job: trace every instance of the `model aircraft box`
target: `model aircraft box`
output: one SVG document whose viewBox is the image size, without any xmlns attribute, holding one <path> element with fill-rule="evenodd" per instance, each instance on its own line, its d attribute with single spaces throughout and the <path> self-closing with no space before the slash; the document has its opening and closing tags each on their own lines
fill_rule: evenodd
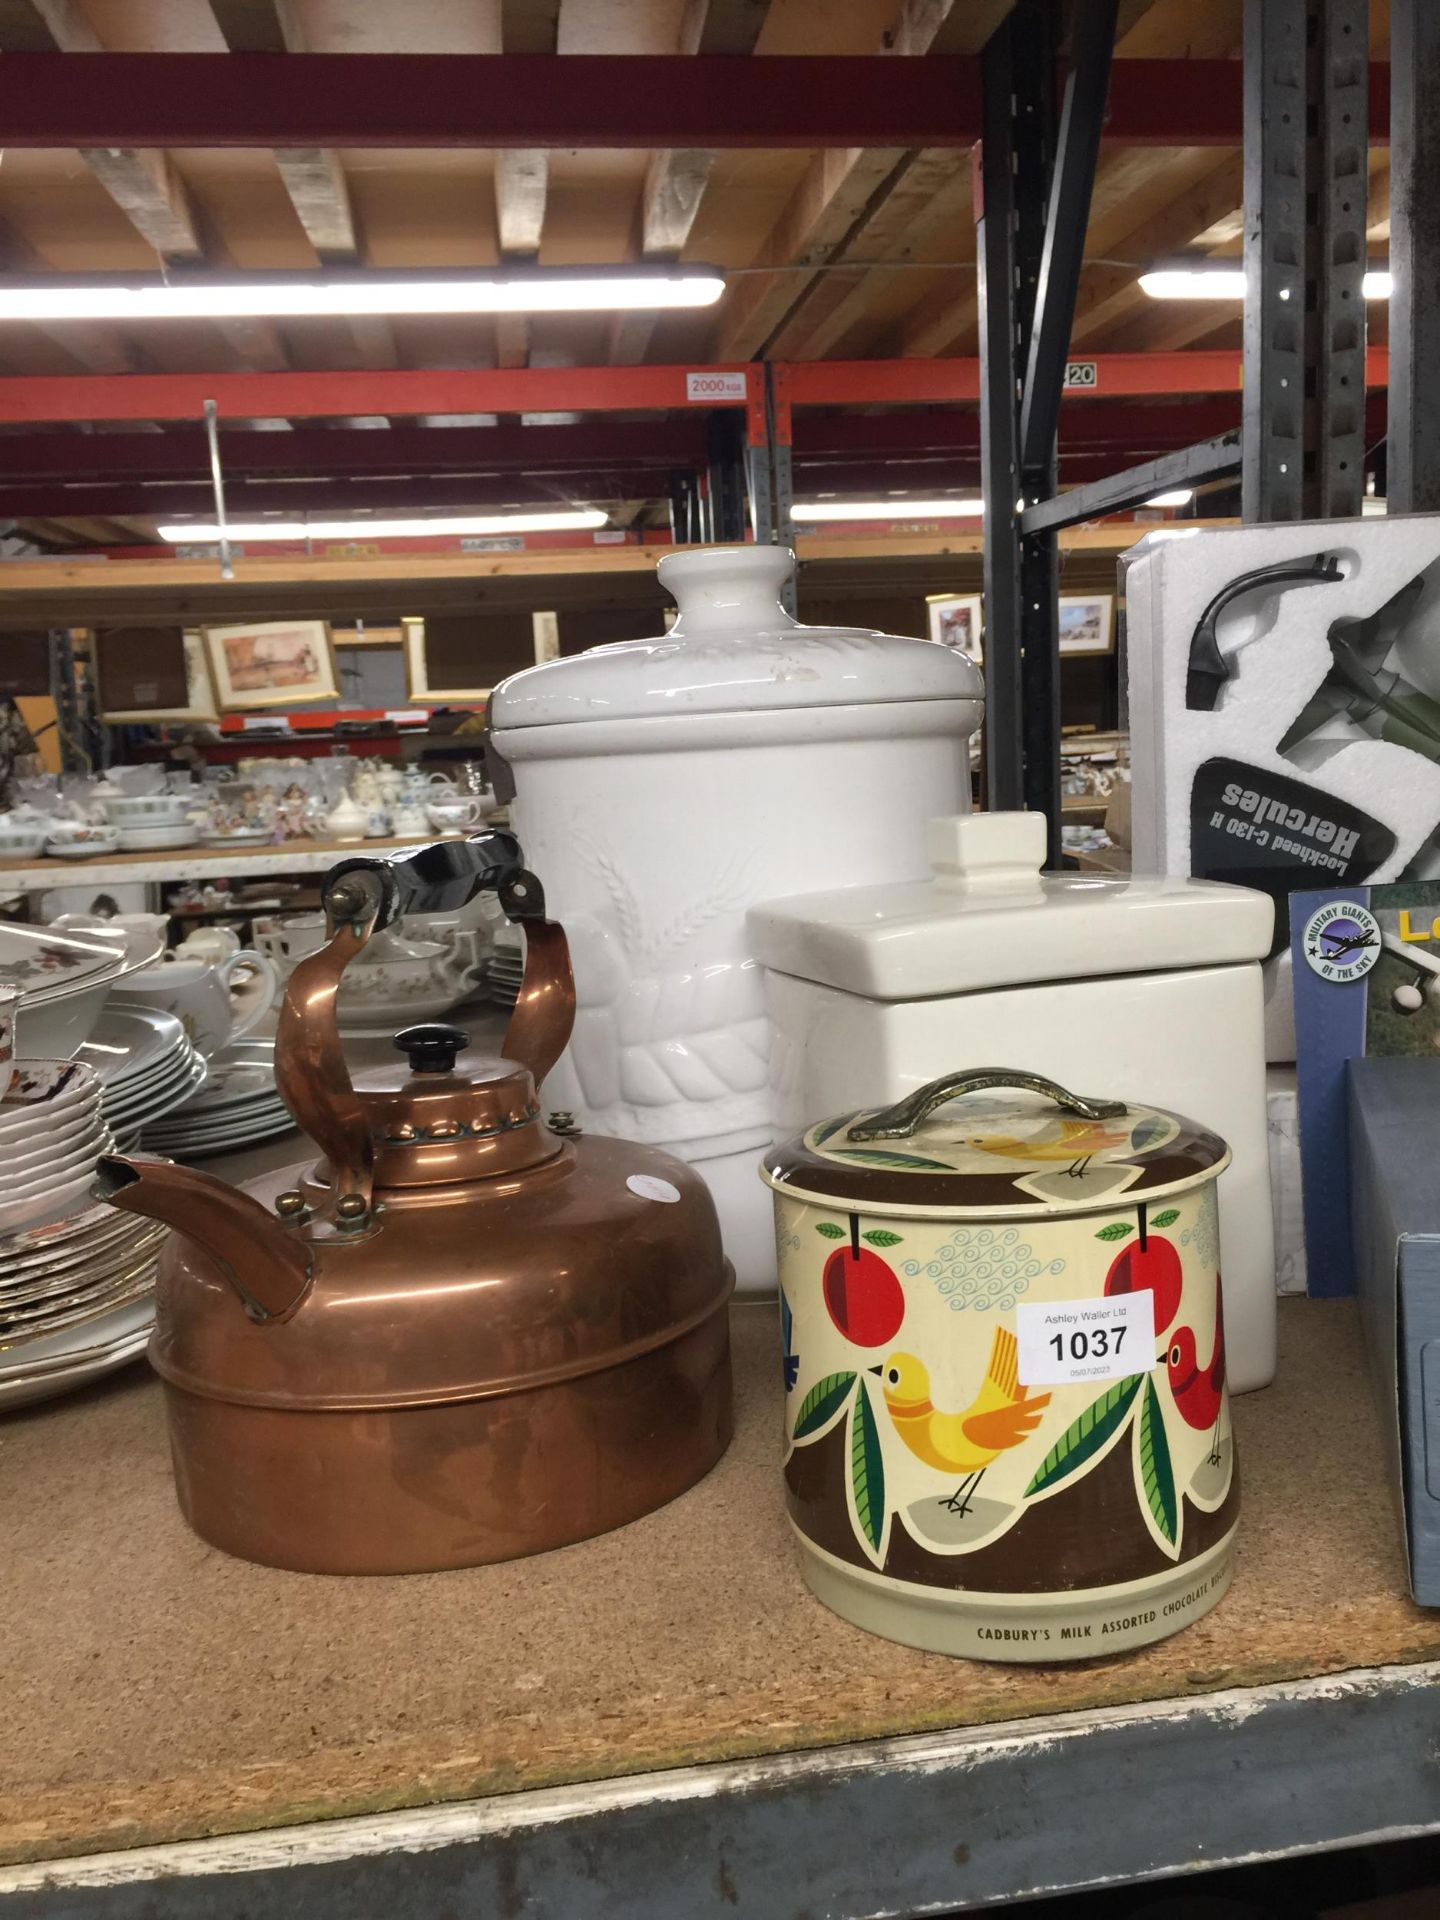
<svg viewBox="0 0 1440 1920">
<path fill-rule="evenodd" d="M 1389 1468 L 1403 1519 L 1411 1593 L 1420 1605 L 1440 1606 L 1440 1188 L 1434 1176 L 1440 1149 L 1440 1060 L 1376 1058 L 1354 1061 L 1348 1076 L 1349 1159 L 1353 1202 L 1353 1249 L 1364 1334 Z"/>
<path fill-rule="evenodd" d="M 1352 1064 L 1387 1059 L 1414 1061 L 1423 1069 L 1440 1104 L 1440 882 L 1403 881 L 1388 885 L 1298 892 L 1290 896 L 1300 1153 L 1308 1292 L 1321 1296 L 1356 1292 L 1351 1169 L 1348 1128 L 1349 1076 Z M 1427 1175 L 1439 1195 L 1440 1137 L 1423 1149 Z"/>
<path fill-rule="evenodd" d="M 1286 925 L 1283 897 L 1293 889 L 1440 877 L 1440 516 L 1417 515 L 1151 534 L 1131 553 L 1125 571 L 1135 871 L 1193 874 L 1259 887 L 1277 897 L 1279 939 Z"/>
</svg>

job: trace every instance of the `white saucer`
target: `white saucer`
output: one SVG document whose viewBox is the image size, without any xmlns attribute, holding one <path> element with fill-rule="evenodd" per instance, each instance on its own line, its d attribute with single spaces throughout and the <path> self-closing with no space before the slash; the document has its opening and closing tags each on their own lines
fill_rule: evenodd
<svg viewBox="0 0 1440 1920">
<path fill-rule="evenodd" d="M 122 851 L 158 851 L 185 848 L 195 844 L 197 836 L 195 827 L 187 820 L 180 824 L 141 828 L 137 827 L 121 828 L 118 835 L 118 849 Z"/>
</svg>

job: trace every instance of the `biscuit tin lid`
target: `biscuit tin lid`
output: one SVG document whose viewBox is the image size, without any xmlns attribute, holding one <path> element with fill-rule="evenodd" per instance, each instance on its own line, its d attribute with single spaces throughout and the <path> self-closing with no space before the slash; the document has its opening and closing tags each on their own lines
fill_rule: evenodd
<svg viewBox="0 0 1440 1920">
<path fill-rule="evenodd" d="M 831 1117 L 769 1152 L 761 1165 L 766 1184 L 793 1197 L 833 1204 L 838 1201 L 868 1213 L 980 1216 L 1054 1215 L 1112 1206 L 1119 1197 L 1155 1199 L 1210 1181 L 1230 1162 L 1226 1142 L 1196 1123 L 1160 1108 L 1084 1098 L 1030 1073 L 997 1067 L 941 1076 L 889 1108 Z"/>
</svg>

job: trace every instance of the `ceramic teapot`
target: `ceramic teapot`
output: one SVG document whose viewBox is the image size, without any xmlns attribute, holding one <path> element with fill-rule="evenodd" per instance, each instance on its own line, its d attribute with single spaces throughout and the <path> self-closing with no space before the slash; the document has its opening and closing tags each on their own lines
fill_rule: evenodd
<svg viewBox="0 0 1440 1920">
<path fill-rule="evenodd" d="M 377 933 L 349 971 L 339 993 L 339 1019 L 343 1031 L 371 1033 L 388 1025 L 438 1017 L 469 995 L 479 983 L 489 943 L 483 927 L 448 924 L 421 931 L 396 925 Z M 324 944 L 324 920 L 321 914 L 300 914 L 255 922 L 256 946 L 285 976 L 305 957 Z"/>
<path fill-rule="evenodd" d="M 419 1571 L 499 1560 L 556 1546 L 626 1523 L 679 1494 L 713 1466 L 731 1435 L 727 1301 L 734 1279 L 723 1258 L 714 1206 L 700 1177 L 664 1152 L 577 1132 L 567 1114 L 544 1119 L 538 1091 L 569 1038 L 575 1007 L 567 943 L 512 835 L 492 834 L 340 862 L 323 883 L 327 943 L 300 962 L 289 979 L 275 1043 L 276 1086 L 321 1157 L 237 1189 L 190 1167 L 112 1155 L 98 1162 L 96 1196 L 174 1226 L 159 1272 L 151 1360 L 164 1381 L 178 1496 L 186 1520 L 212 1545 L 268 1565 L 335 1573 Z M 350 1077 L 336 1022 L 337 995 L 348 965 L 405 912 L 451 912 L 487 888 L 526 933 L 526 976 L 498 1058 L 460 1057 L 469 1037 L 453 1026 L 416 1025 L 395 1036 L 408 1065 Z"/>
<path fill-rule="evenodd" d="M 325 833 L 331 838 L 340 842 L 359 841 L 365 837 L 369 823 L 367 807 L 348 794 L 344 794 L 325 817 L 323 823 Z"/>
</svg>

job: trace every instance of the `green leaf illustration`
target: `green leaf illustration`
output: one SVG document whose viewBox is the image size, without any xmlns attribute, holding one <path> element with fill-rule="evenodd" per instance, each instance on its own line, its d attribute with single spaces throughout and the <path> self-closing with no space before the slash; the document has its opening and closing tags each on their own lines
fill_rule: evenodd
<svg viewBox="0 0 1440 1920">
<path fill-rule="evenodd" d="M 1179 1217 L 1179 1210 L 1175 1207 L 1154 1215 L 1150 1224 L 1157 1228 L 1163 1228 L 1172 1225 Z"/>
<path fill-rule="evenodd" d="M 1139 1435 L 1139 1453 L 1142 1481 L 1146 1500 L 1157 1527 L 1168 1543 L 1175 1545 L 1178 1516 L 1175 1483 L 1169 1447 L 1161 1409 L 1152 1378 L 1147 1377 L 1140 1416 Z"/>
<path fill-rule="evenodd" d="M 798 1441 L 812 1437 L 827 1424 L 840 1407 L 856 1381 L 857 1375 L 852 1371 L 841 1371 L 824 1377 L 811 1388 L 802 1401 L 793 1430 L 793 1438 Z"/>
<path fill-rule="evenodd" d="M 887 1248 L 901 1244 L 902 1236 L 891 1231 L 878 1229 L 864 1232 L 860 1237 L 866 1242 L 876 1247 Z"/>
<path fill-rule="evenodd" d="M 812 1144 L 817 1147 L 824 1144 L 845 1126 L 855 1116 L 847 1114 L 826 1122 L 816 1128 L 813 1135 Z"/>
<path fill-rule="evenodd" d="M 1095 1236 L 1099 1241 L 1112 1242 L 1122 1239 L 1134 1231 L 1133 1226 L 1127 1222 L 1115 1222 L 1097 1231 Z"/>
<path fill-rule="evenodd" d="M 885 1521 L 885 1494 L 883 1461 L 875 1419 L 868 1396 L 863 1389 L 856 1396 L 851 1416 L 850 1439 L 851 1486 L 856 1516 L 863 1535 L 872 1549 L 878 1552 Z"/>
<path fill-rule="evenodd" d="M 882 1167 L 952 1173 L 956 1170 L 947 1163 L 922 1157 L 879 1149 L 861 1148 L 834 1149 L 834 1157 L 845 1159 Z"/>
<path fill-rule="evenodd" d="M 846 1235 L 846 1230 L 834 1222 L 827 1222 L 816 1223 L 816 1231 L 828 1239 L 844 1239 Z"/>
<path fill-rule="evenodd" d="M 1167 1132 L 1167 1123 L 1162 1119 L 1153 1116 L 1136 1123 L 1131 1131 L 1130 1150 L 1136 1153 L 1142 1152 L 1155 1143 L 1164 1139 Z"/>
<path fill-rule="evenodd" d="M 1133 1375 L 1112 1383 L 1065 1431 L 1046 1456 L 1025 1490 L 1026 1497 L 1044 1490 L 1069 1476 L 1101 1449 L 1121 1425 L 1145 1376 Z"/>
</svg>

